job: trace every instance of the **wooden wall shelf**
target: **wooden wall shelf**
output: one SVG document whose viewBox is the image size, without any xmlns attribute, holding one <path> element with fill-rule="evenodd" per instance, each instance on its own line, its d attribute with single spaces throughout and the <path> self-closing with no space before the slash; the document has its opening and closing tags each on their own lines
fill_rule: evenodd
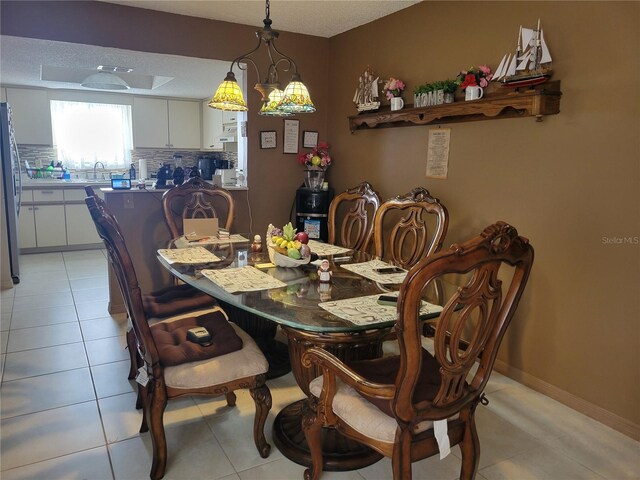
<svg viewBox="0 0 640 480">
<path fill-rule="evenodd" d="M 387 128 L 419 125 L 453 123 L 506 118 L 535 116 L 537 121 L 542 121 L 543 115 L 558 114 L 559 110 L 561 93 L 559 80 L 540 85 L 530 89 L 523 89 L 519 91 L 504 88 L 504 93 L 500 91 L 493 93 L 482 99 L 471 101 L 459 101 L 449 104 L 416 108 L 406 108 L 396 111 L 391 111 L 387 108 L 368 113 L 363 113 L 349 117 L 349 124 L 352 134 L 357 130 L 373 128 Z"/>
</svg>

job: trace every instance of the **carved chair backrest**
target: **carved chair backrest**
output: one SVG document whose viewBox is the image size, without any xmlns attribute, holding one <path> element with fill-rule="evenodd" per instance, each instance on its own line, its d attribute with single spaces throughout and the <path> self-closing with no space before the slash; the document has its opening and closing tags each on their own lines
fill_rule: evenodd
<svg viewBox="0 0 640 480">
<path fill-rule="evenodd" d="M 497 222 L 469 241 L 425 259 L 411 269 L 401 287 L 398 308 L 399 319 L 396 326 L 400 352 L 400 367 L 396 380 L 397 391 L 392 407 L 399 421 L 416 422 L 448 418 L 472 402 L 477 402 L 489 378 L 503 336 L 513 316 L 526 285 L 534 257 L 533 249 L 525 238 L 519 236 L 515 228 L 503 222 Z M 418 315 L 423 289 L 434 279 L 444 275 L 464 278 L 463 285 L 448 300 L 438 320 L 434 339 L 435 357 L 440 366 L 441 382 L 434 401 L 414 403 L 413 399 L 421 366 L 421 323 Z M 504 271 L 498 273 L 501 267 L 508 272 L 503 290 Z M 476 362 L 480 362 L 476 372 L 469 373 Z"/>
<path fill-rule="evenodd" d="M 328 215 L 328 243 L 337 244 L 349 248 L 366 251 L 373 234 L 373 218 L 380 205 L 380 199 L 367 181 L 338 195 L 331 202 Z M 343 217 L 339 229 L 336 224 L 339 216 Z"/>
<path fill-rule="evenodd" d="M 111 213 L 103 200 L 96 195 L 91 187 L 87 186 L 85 190 L 88 196 L 85 200 L 98 233 L 105 245 L 123 297 L 126 309 L 134 329 L 140 354 L 148 365 L 158 365 L 159 359 L 156 346 L 151 333 L 143 307 L 141 291 L 133 264 L 117 221 Z"/>
<path fill-rule="evenodd" d="M 374 220 L 374 249 L 377 256 L 405 268 L 410 268 L 422 259 L 439 251 L 442 246 L 448 227 L 448 212 L 438 199 L 432 197 L 426 189 L 419 187 L 407 194 L 398 196 L 383 203 L 377 211 Z M 427 215 L 435 215 L 435 224 L 433 235 L 429 238 L 429 225 Z"/>
<path fill-rule="evenodd" d="M 233 225 L 235 203 L 229 191 L 207 182 L 200 177 L 193 177 L 181 185 L 166 191 L 162 196 L 163 213 L 172 237 L 176 238 L 183 234 L 183 218 L 219 218 L 219 226 L 230 231 Z"/>
</svg>

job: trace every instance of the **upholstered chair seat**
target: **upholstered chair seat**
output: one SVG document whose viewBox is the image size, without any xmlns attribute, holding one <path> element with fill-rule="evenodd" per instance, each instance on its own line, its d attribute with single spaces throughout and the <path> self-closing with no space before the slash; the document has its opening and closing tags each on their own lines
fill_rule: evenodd
<svg viewBox="0 0 640 480">
<path fill-rule="evenodd" d="M 165 367 L 164 372 L 165 381 L 168 387 L 183 389 L 198 388 L 213 384 L 225 384 L 243 378 L 265 374 L 269 367 L 268 362 L 252 338 L 239 327 L 232 323 L 229 324 L 241 341 L 241 348 L 229 353 L 203 360 L 186 363 L 174 366 Z M 159 325 L 155 325 L 151 330 L 153 330 Z"/>
</svg>

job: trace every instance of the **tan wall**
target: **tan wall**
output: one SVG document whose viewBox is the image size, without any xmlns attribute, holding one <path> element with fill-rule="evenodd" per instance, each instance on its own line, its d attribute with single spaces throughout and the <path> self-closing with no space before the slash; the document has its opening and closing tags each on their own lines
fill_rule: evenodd
<svg viewBox="0 0 640 480">
<path fill-rule="evenodd" d="M 250 26 L 170 14 L 156 11 L 98 2 L 7 2 L 3 1 L 0 27 L 2 34 L 111 47 L 133 50 L 231 61 L 254 48 L 256 42 L 255 31 L 261 27 L 264 16 L 264 7 L 255 2 L 246 8 L 255 9 L 255 24 Z M 247 100 L 249 106 L 248 123 L 248 182 L 254 230 L 259 233 L 266 231 L 268 223 L 281 224 L 287 222 L 296 189 L 303 183 L 302 168 L 297 164 L 295 155 L 282 153 L 283 137 L 283 119 L 258 116 L 260 95 L 251 87 L 258 81 L 254 70 L 249 68 L 247 84 L 249 89 Z M 300 120 L 300 139 L 304 130 L 318 131 L 322 140 L 327 136 L 328 70 L 329 40 L 324 38 L 285 32 L 278 39 L 278 48 L 294 59 L 318 109 L 317 114 L 294 117 Z M 278 148 L 274 150 L 259 150 L 259 134 L 260 130 L 276 130 L 278 134 Z M 272 27 L 278 31 L 278 7 L 271 6 Z M 223 78 L 211 79 L 212 95 Z M 260 65 L 267 64 L 266 53 L 254 58 Z"/>
<path fill-rule="evenodd" d="M 636 426 L 640 423 L 640 301 L 640 245 L 604 245 L 602 237 L 638 237 L 640 233 L 639 167 L 640 99 L 638 84 L 640 62 L 638 58 L 640 3 L 589 2 L 425 2 L 331 39 L 330 77 L 333 88 L 329 108 L 329 137 L 336 162 L 328 174 L 337 191 L 367 179 L 385 199 L 419 185 L 425 186 L 449 208 L 451 220 L 446 246 L 477 233 L 486 225 L 500 219 L 512 223 L 534 245 L 536 257 L 529 285 L 518 313 L 501 348 L 500 359 L 534 377 L 603 408 Z M 370 64 L 381 77 L 398 76 L 408 84 L 405 102 L 412 103 L 413 88 L 421 83 L 453 77 L 461 69 L 485 63 L 495 68 L 504 54 L 514 47 L 519 24 L 533 26 L 540 16 L 554 61 L 555 78 L 562 81 L 561 113 L 537 123 L 531 118 L 452 124 L 449 176 L 446 180 L 425 179 L 426 143 L 429 126 L 370 130 L 349 134 L 346 117 L 356 112 L 351 101 L 359 74 Z"/>
</svg>

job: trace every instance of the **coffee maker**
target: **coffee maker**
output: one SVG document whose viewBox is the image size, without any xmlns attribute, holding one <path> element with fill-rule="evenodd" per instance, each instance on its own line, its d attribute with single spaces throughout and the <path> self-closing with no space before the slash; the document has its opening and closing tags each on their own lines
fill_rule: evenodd
<svg viewBox="0 0 640 480">
<path fill-rule="evenodd" d="M 172 172 L 170 164 L 165 164 L 157 171 L 157 179 L 155 185 L 154 183 L 154 188 L 159 189 L 164 189 L 168 188 L 167 185 L 167 180 L 172 179 Z"/>
<path fill-rule="evenodd" d="M 198 165 L 203 179 L 207 180 L 211 180 L 216 173 L 217 169 L 229 169 L 229 161 L 218 158 L 213 155 L 202 155 L 198 157 Z"/>
</svg>

